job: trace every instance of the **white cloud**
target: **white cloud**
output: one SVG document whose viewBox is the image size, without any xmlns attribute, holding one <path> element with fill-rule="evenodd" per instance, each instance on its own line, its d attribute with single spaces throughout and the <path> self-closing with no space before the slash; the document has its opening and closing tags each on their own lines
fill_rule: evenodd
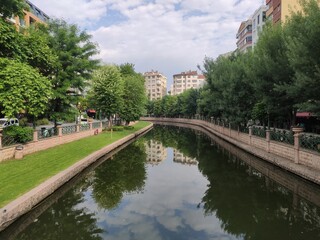
<svg viewBox="0 0 320 240">
<path fill-rule="evenodd" d="M 71 22 L 75 22 L 84 28 L 91 28 L 90 32 L 93 36 L 93 40 L 100 44 L 100 58 L 107 63 L 118 63 L 130 62 L 135 64 L 137 70 L 143 72 L 153 69 L 162 72 L 171 80 L 173 74 L 186 70 L 196 69 L 197 64 L 202 64 L 204 56 L 216 57 L 222 53 L 236 49 L 236 33 L 241 21 L 246 20 L 259 6 L 261 2 L 256 0 L 157 0 L 153 1 L 139 0 L 68 0 L 62 1 L 32 0 L 36 5 L 50 15 L 61 17 Z M 111 18 L 110 11 L 115 11 L 126 20 L 119 21 L 115 18 Z"/>
</svg>

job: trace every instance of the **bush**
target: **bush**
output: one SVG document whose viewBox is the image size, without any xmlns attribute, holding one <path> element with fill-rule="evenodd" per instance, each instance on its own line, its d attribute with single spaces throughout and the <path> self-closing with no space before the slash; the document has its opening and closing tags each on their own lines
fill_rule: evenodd
<svg viewBox="0 0 320 240">
<path fill-rule="evenodd" d="M 19 119 L 19 125 L 22 126 L 28 126 L 28 119 L 26 117 L 22 117 L 24 118 Z"/>
<path fill-rule="evenodd" d="M 112 131 L 123 131 L 124 129 L 124 127 L 122 126 L 114 126 L 110 129 L 111 128 L 107 128 L 107 131 L 110 131 L 112 128 Z"/>
<path fill-rule="evenodd" d="M 36 121 L 36 124 L 37 126 L 42 125 L 49 125 L 50 123 L 48 119 L 44 118 L 42 119 L 40 119 Z"/>
<path fill-rule="evenodd" d="M 133 130 L 134 128 L 134 126 L 124 126 L 124 129 L 127 130 Z"/>
<path fill-rule="evenodd" d="M 25 143 L 33 140 L 33 129 L 29 127 L 15 126 L 9 126 L 11 127 L 4 128 L 3 133 L 4 136 L 7 136 L 13 138 L 15 142 L 20 143 Z"/>
</svg>

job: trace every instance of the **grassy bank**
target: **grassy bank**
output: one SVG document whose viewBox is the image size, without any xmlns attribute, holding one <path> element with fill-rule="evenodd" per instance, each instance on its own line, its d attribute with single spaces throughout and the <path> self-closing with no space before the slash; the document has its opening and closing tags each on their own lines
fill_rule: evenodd
<svg viewBox="0 0 320 240">
<path fill-rule="evenodd" d="M 8 161 L 0 164 L 0 207 L 2 207 L 11 201 L 22 195 L 51 177 L 92 153 L 101 148 L 112 143 L 145 127 L 151 123 L 139 122 L 134 125 L 134 129 L 128 130 L 109 132 L 104 132 L 101 134 L 85 138 L 66 144 L 55 147 L 26 156 L 21 160 Z"/>
</svg>

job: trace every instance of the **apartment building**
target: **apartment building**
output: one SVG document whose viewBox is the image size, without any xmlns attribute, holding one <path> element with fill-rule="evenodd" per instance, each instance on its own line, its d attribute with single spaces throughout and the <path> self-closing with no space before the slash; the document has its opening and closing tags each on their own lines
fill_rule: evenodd
<svg viewBox="0 0 320 240">
<path fill-rule="evenodd" d="M 198 165 L 198 161 L 194 158 L 189 157 L 184 155 L 184 154 L 179 151 L 175 149 L 174 148 L 173 156 L 173 160 L 174 162 L 186 165 Z"/>
<path fill-rule="evenodd" d="M 167 89 L 167 79 L 164 75 L 157 71 L 153 71 L 153 70 L 150 72 L 146 72 L 143 74 L 145 79 L 145 83 L 146 91 L 148 95 L 149 100 L 151 100 L 160 99 L 166 95 Z"/>
<path fill-rule="evenodd" d="M 267 18 L 266 19 L 267 6 L 263 5 L 257 9 L 252 16 L 252 47 L 254 48 L 258 40 L 260 34 L 262 30 Z"/>
<path fill-rule="evenodd" d="M 275 24 L 279 22 L 285 22 L 286 18 L 290 16 L 292 11 L 294 12 L 302 9 L 299 3 L 299 0 L 266 0 L 267 9 L 266 16 L 269 19 Z"/>
<path fill-rule="evenodd" d="M 242 22 L 241 23 L 236 36 L 237 40 L 237 49 L 241 52 L 246 52 L 251 50 L 252 48 L 252 20 L 250 19 L 247 20 Z"/>
<path fill-rule="evenodd" d="M 16 16 L 8 20 L 13 23 L 16 27 L 18 31 L 21 30 L 26 27 L 29 27 L 36 23 L 44 23 L 48 21 L 50 17 L 32 3 L 30 1 L 26 0 L 26 4 L 27 3 L 29 7 L 28 11 L 26 10 L 24 10 L 24 17 L 20 17 Z"/>
<path fill-rule="evenodd" d="M 200 74 L 199 75 L 197 71 L 188 71 L 173 75 L 173 84 L 171 87 L 171 95 L 176 95 L 180 94 L 185 91 L 192 88 L 194 89 L 198 89 L 202 87 L 205 83 L 205 79 L 204 75 Z"/>
<path fill-rule="evenodd" d="M 167 150 L 163 145 L 162 143 L 154 140 L 151 140 L 145 143 L 147 158 L 147 163 L 149 163 L 153 165 L 157 165 L 158 164 L 167 158 Z"/>
</svg>

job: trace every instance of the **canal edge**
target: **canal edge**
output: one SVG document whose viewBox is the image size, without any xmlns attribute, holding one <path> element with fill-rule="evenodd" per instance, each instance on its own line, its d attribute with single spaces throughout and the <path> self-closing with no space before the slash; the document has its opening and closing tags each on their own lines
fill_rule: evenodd
<svg viewBox="0 0 320 240">
<path fill-rule="evenodd" d="M 4 230 L 7 227 L 12 223 L 18 218 L 31 210 L 42 201 L 46 198 L 52 194 L 63 185 L 69 181 L 85 169 L 102 157 L 112 151 L 120 147 L 126 143 L 149 132 L 153 127 L 153 123 L 149 122 L 151 124 L 113 143 L 106 146 L 99 150 L 92 153 L 86 157 L 80 160 L 71 166 L 48 179 L 36 187 L 27 192 L 0 209 L 0 231 Z"/>
</svg>

